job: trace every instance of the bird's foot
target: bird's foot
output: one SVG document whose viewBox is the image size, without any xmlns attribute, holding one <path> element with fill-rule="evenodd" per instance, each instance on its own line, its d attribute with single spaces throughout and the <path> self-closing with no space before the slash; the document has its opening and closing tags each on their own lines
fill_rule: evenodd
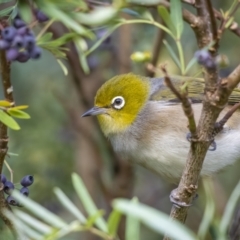
<svg viewBox="0 0 240 240">
<path fill-rule="evenodd" d="M 192 206 L 193 202 L 198 198 L 198 194 L 196 192 L 191 202 L 190 203 L 186 203 L 186 202 L 180 200 L 180 197 L 178 193 L 177 189 L 173 189 L 175 190 L 172 190 L 170 196 L 169 195 L 170 200 L 177 208 L 184 207 L 188 207 Z M 185 190 L 190 193 L 190 192 L 195 191 L 196 191 L 197 187 L 195 186 L 189 186 L 191 187 Z"/>
<path fill-rule="evenodd" d="M 217 145 L 215 141 L 213 140 L 215 139 L 211 140 L 211 142 L 210 146 L 208 150 L 211 151 L 215 151 L 217 149 Z M 186 139 L 190 142 L 195 141 L 193 138 L 192 140 L 192 136 L 190 132 L 188 134 L 187 132 Z"/>
</svg>

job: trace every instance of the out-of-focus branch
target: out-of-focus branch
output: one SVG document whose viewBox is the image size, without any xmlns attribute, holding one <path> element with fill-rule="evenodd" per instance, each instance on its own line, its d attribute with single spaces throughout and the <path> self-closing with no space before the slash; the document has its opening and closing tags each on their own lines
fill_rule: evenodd
<svg viewBox="0 0 240 240">
<path fill-rule="evenodd" d="M 156 67 L 157 65 L 158 60 L 159 56 L 163 43 L 163 39 L 165 35 L 165 31 L 164 31 L 161 29 L 157 29 L 157 34 L 154 46 L 152 52 L 152 57 L 150 63 L 152 66 Z M 147 76 L 152 77 L 154 77 L 154 71 L 150 71 L 147 67 Z M 160 19 L 161 23 L 162 25 L 163 23 L 162 19 L 161 21 Z"/>
<path fill-rule="evenodd" d="M 6 100 L 10 102 L 14 105 L 11 82 L 10 79 L 10 64 L 7 60 L 4 51 L 0 51 L 0 69 L 2 77 L 2 81 L 4 96 Z M 4 162 L 8 149 L 8 143 L 7 126 L 0 122 L 0 174 L 2 171 Z M 11 229 L 14 234 L 16 234 L 13 224 L 4 214 L 5 209 L 6 210 L 11 210 L 5 199 L 3 189 L 3 185 L 1 182 L 0 197 L 0 216 L 6 225 Z"/>
</svg>

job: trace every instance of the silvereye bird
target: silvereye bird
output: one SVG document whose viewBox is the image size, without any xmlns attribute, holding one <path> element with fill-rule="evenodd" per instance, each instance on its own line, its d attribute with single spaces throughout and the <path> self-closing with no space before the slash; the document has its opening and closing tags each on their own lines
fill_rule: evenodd
<svg viewBox="0 0 240 240">
<path fill-rule="evenodd" d="M 113 78 L 103 84 L 96 94 L 94 107 L 81 116 L 83 117 L 97 115 L 100 126 L 105 136 L 109 138 L 115 151 L 123 157 L 133 163 L 137 163 L 161 175 L 170 181 L 175 182 L 179 181 L 185 165 L 190 144 L 186 137 L 188 130 L 188 121 L 182 110 L 181 104 L 176 100 L 171 92 L 164 84 L 163 79 L 142 77 L 130 73 L 113 77 Z M 240 156 L 240 113 L 238 110 L 229 120 L 222 130 L 215 138 L 215 142 L 217 146 L 216 151 L 208 151 L 202 167 L 201 176 L 210 176 L 227 166 L 233 164 Z M 200 91 L 203 90 L 203 82 L 193 80 L 188 89 L 194 112 L 195 120 L 198 121 L 202 108 Z M 239 93 L 233 93 L 230 98 L 230 104 L 240 100 Z M 229 110 L 230 106 L 228 106 L 222 112 L 219 119 Z"/>
</svg>

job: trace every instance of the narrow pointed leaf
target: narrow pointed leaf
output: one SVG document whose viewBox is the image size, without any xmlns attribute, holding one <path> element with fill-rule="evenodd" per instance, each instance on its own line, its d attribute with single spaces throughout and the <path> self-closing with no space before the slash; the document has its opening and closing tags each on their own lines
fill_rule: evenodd
<svg viewBox="0 0 240 240">
<path fill-rule="evenodd" d="M 20 105 L 18 106 L 13 107 L 10 109 L 22 110 L 26 109 L 30 106 L 26 105 Z"/>
<path fill-rule="evenodd" d="M 20 128 L 20 127 L 16 121 L 10 116 L 6 113 L 4 111 L 0 110 L 0 121 L 4 124 L 10 128 L 14 130 L 19 130 Z"/>
<path fill-rule="evenodd" d="M 180 69 L 181 69 L 181 64 L 178 57 L 177 56 L 172 48 L 165 39 L 164 41 L 163 39 L 163 42 L 171 56 L 173 60 Z"/>
<path fill-rule="evenodd" d="M 189 73 L 188 72 L 194 65 L 195 64 L 197 63 L 197 60 L 194 56 L 189 62 L 186 68 L 185 73 Z"/>
<path fill-rule="evenodd" d="M 175 25 L 176 26 L 173 22 L 168 11 L 165 7 L 161 6 L 159 8 L 158 6 L 158 11 L 160 15 L 169 29 L 170 29 L 174 36 L 176 36 L 176 29 Z"/>
<path fill-rule="evenodd" d="M 74 188 L 80 199 L 83 205 L 85 210 L 88 214 L 90 216 L 95 214 L 98 210 L 86 188 L 81 178 L 75 173 L 72 174 L 72 179 Z M 107 225 L 104 219 L 102 218 L 98 218 L 95 223 L 102 231 L 107 232 Z"/>
<path fill-rule="evenodd" d="M 29 114 L 25 112 L 15 108 L 11 108 L 7 109 L 7 112 L 13 117 L 23 119 L 29 119 L 31 118 Z"/>
<path fill-rule="evenodd" d="M 86 222 L 86 218 L 84 216 L 79 210 L 65 194 L 61 189 L 55 187 L 54 192 L 61 203 L 65 208 L 77 218 L 80 222 L 80 223 L 84 223 Z"/>
<path fill-rule="evenodd" d="M 48 4 L 46 5 L 42 5 L 42 10 L 48 15 L 64 23 L 65 25 L 73 30 L 79 34 L 90 38 L 93 38 L 93 34 L 82 26 L 71 17 L 67 14 L 56 7 L 56 6 L 52 4 Z"/>
<path fill-rule="evenodd" d="M 212 194 L 213 190 L 211 179 L 206 178 L 204 179 L 203 180 L 203 184 L 206 197 L 206 205 L 203 217 L 201 223 L 199 227 L 198 234 L 199 239 L 203 239 L 202 240 L 206 239 L 207 231 L 208 233 L 211 224 L 213 220 L 215 211 L 215 205 Z"/>
<path fill-rule="evenodd" d="M 19 233 L 22 234 L 29 236 L 29 238 L 22 238 L 25 239 L 41 239 L 42 235 L 31 228 L 27 225 L 25 224 L 19 219 L 9 211 L 8 210 L 5 214 L 13 223 L 17 229 L 17 232 L 21 232 Z"/>
<path fill-rule="evenodd" d="M 130 215 L 137 218 L 143 223 L 155 231 L 162 234 L 166 234 L 169 238 L 181 240 L 196 240 L 197 238 L 195 234 L 189 229 L 180 223 L 175 221 L 172 221 L 169 217 L 169 216 L 155 209 L 140 203 L 137 204 L 125 199 L 117 199 L 113 201 L 113 205 L 114 209 L 116 209 L 127 215 Z"/>
<path fill-rule="evenodd" d="M 30 211 L 35 215 L 47 223 L 54 227 L 59 228 L 65 227 L 67 224 L 59 217 L 48 210 L 32 200 L 24 196 L 17 191 L 15 189 L 12 194 L 20 203 L 24 203 L 24 208 L 28 209 Z"/>
<path fill-rule="evenodd" d="M 173 23 L 175 24 L 177 33 L 177 38 L 180 39 L 183 29 L 183 25 L 182 12 L 181 1 L 179 0 L 171 0 L 170 3 L 170 15 Z"/>
<path fill-rule="evenodd" d="M 225 210 L 222 219 L 220 223 L 220 227 L 219 227 L 221 235 L 222 236 L 226 236 L 226 235 L 228 228 L 229 225 L 231 221 L 232 215 L 233 217 L 234 210 L 240 198 L 240 180 L 237 185 L 234 189 L 229 199 L 225 208 Z M 222 239 L 224 239 L 223 237 Z"/>
<path fill-rule="evenodd" d="M 11 102 L 10 102 L 6 100 L 0 100 L 0 106 L 3 107 L 11 107 Z"/>
<path fill-rule="evenodd" d="M 108 232 L 111 236 L 115 237 L 118 229 L 119 224 L 121 219 L 122 213 L 117 210 L 113 210 L 110 215 L 108 219 Z"/>
<path fill-rule="evenodd" d="M 52 232 L 52 228 L 44 223 L 35 218 L 24 212 L 19 210 L 14 210 L 14 212 L 16 215 L 18 217 L 27 224 L 38 231 L 44 233 L 44 234 L 48 234 Z"/>
<path fill-rule="evenodd" d="M 89 226 L 89 228 L 93 226 L 98 218 L 102 217 L 105 213 L 103 210 L 98 210 L 95 214 L 89 217 L 84 225 L 85 226 L 88 228 Z"/>
<path fill-rule="evenodd" d="M 127 240 L 132 240 L 132 239 L 136 240 L 140 240 L 140 224 L 139 219 L 130 215 L 127 215 L 126 219 L 126 223 L 125 238 Z M 133 198 L 131 202 L 138 204 L 138 200 L 137 198 Z"/>
</svg>

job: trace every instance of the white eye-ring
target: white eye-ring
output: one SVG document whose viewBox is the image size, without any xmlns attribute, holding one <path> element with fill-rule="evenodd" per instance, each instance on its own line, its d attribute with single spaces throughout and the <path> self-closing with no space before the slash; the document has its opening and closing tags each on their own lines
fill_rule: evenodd
<svg viewBox="0 0 240 240">
<path fill-rule="evenodd" d="M 118 96 L 113 98 L 111 104 L 112 102 L 113 107 L 116 109 L 120 109 L 125 105 L 125 101 L 123 97 L 122 96 Z"/>
</svg>

